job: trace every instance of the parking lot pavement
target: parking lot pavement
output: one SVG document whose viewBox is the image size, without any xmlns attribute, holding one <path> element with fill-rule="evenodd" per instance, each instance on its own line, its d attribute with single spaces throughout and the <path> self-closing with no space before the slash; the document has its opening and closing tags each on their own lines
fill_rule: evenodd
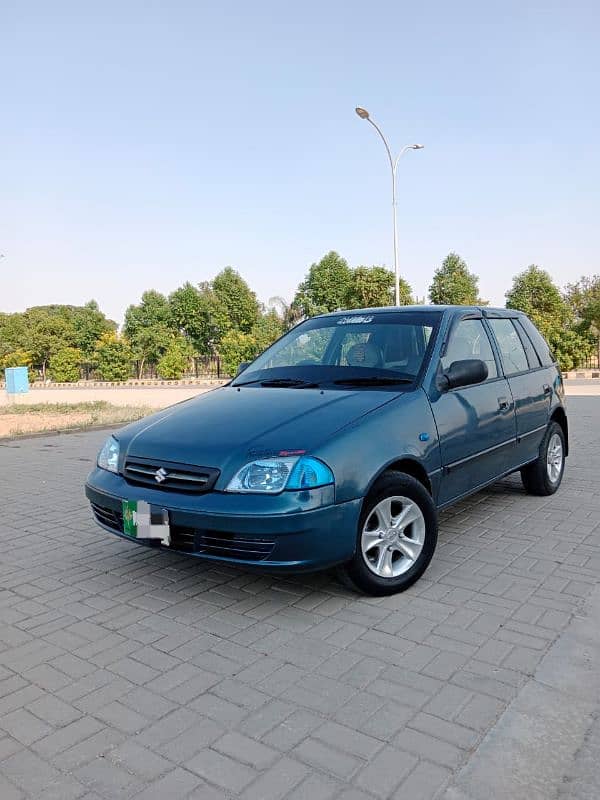
<svg viewBox="0 0 600 800">
<path fill-rule="evenodd" d="M 585 748 L 598 739 L 587 691 L 595 691 L 594 677 L 578 680 L 590 663 L 576 650 L 599 626 L 578 632 L 585 604 L 591 602 L 600 581 L 600 399 L 580 397 L 569 399 L 572 451 L 562 489 L 551 499 L 527 496 L 514 476 L 442 514 L 439 548 L 425 577 L 408 592 L 391 598 L 369 599 L 343 589 L 331 574 L 279 579 L 138 547 L 106 534 L 93 523 L 81 487 L 106 432 L 41 437 L 0 443 L 0 798 L 113 799 L 117 798 L 285 800 L 372 800 L 478 796 L 468 775 L 475 776 L 489 797 L 504 799 L 503 788 L 489 784 L 478 764 L 521 736 L 520 720 L 528 722 L 529 743 L 541 737 L 547 720 L 557 734 L 565 720 L 535 711 L 553 705 L 552 692 L 573 693 L 568 744 L 582 754 L 570 776 L 573 786 L 593 785 L 584 774 L 598 765 Z M 510 798 L 539 797 L 526 786 Z"/>
</svg>

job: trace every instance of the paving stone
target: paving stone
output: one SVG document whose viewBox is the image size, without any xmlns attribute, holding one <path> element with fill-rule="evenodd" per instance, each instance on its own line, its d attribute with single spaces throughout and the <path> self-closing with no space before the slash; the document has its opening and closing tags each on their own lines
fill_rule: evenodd
<svg viewBox="0 0 600 800">
<path fill-rule="evenodd" d="M 404 781 L 393 796 L 393 800 L 433 800 L 438 797 L 441 789 L 446 785 L 452 774 L 449 769 L 422 760 Z"/>
<path fill-rule="evenodd" d="M 22 744 L 28 746 L 52 732 L 52 727 L 38 718 L 26 709 L 22 708 L 11 712 L 0 718 L 0 728 Z"/>
<path fill-rule="evenodd" d="M 127 771 L 117 766 L 109 760 L 104 758 L 97 758 L 73 772 L 76 778 L 91 789 L 104 796 L 115 798 L 130 796 L 144 787 L 141 780 Z"/>
<path fill-rule="evenodd" d="M 341 752 L 316 739 L 306 739 L 294 749 L 294 757 L 316 768 L 346 780 L 350 778 L 359 768 L 363 762 L 357 758 Z"/>
<path fill-rule="evenodd" d="M 187 769 L 208 781 L 227 790 L 239 793 L 259 774 L 250 767 L 208 748 L 201 751 L 184 765 Z"/>
<path fill-rule="evenodd" d="M 596 405 L 574 398 L 586 414 L 570 413 L 574 445 L 560 494 L 550 498 L 528 497 L 515 475 L 441 513 L 438 551 L 427 574 L 405 594 L 371 599 L 341 588 L 330 573 L 281 578 L 137 547 L 112 537 L 94 526 L 82 489 L 86 470 L 106 436 L 103 431 L 20 440 L 17 447 L 0 446 L 3 561 L 0 570 L 0 800 L 115 800 L 120 797 L 198 800 L 393 800 L 434 800 L 453 772 L 493 726 L 597 583 L 600 570 L 600 498 L 590 477 L 600 466 L 593 435 Z"/>
<path fill-rule="evenodd" d="M 313 736 L 337 749 L 355 756 L 368 760 L 373 757 L 378 750 L 381 749 L 382 744 L 381 740 L 363 734 L 359 732 L 333 722 L 328 722 L 313 732 Z"/>
<path fill-rule="evenodd" d="M 99 732 L 103 727 L 99 721 L 90 717 L 81 717 L 81 718 L 57 730 L 53 731 L 43 738 L 35 742 L 32 748 L 44 758 L 48 760 L 72 746 L 84 741 L 93 735 Z"/>
<path fill-rule="evenodd" d="M 189 797 L 191 792 L 202 782 L 195 774 L 180 768 L 176 768 L 148 786 L 139 793 L 135 795 L 135 800 L 182 800 Z M 205 787 L 207 791 L 198 796 L 206 798 L 204 800 L 210 800 L 210 787 Z"/>
<path fill-rule="evenodd" d="M 457 747 L 432 735 L 421 732 L 411 728 L 407 728 L 401 731 L 394 740 L 394 746 L 435 763 L 452 769 L 456 768 L 464 757 L 464 751 Z"/>
<path fill-rule="evenodd" d="M 386 746 L 356 777 L 356 785 L 382 798 L 388 798 L 391 794 L 410 772 L 419 761 L 414 755 Z"/>
<path fill-rule="evenodd" d="M 147 781 L 151 781 L 171 770 L 173 765 L 167 760 L 159 756 L 156 752 L 145 748 L 131 741 L 127 741 L 108 752 L 108 757 L 113 763 Z"/>
<path fill-rule="evenodd" d="M 284 797 L 305 778 L 310 774 L 309 768 L 297 761 L 284 757 L 273 766 L 262 773 L 240 796 L 245 800 L 280 800 Z"/>
<path fill-rule="evenodd" d="M 241 762 L 249 765 L 258 769 L 263 769 L 273 763 L 280 756 L 277 751 L 243 735 L 236 732 L 230 732 L 217 740 L 212 744 L 212 748 Z"/>
</svg>

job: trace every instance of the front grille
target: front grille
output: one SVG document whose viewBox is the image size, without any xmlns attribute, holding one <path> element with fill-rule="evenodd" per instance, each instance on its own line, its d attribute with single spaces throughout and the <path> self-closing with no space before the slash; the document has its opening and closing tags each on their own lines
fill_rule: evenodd
<svg viewBox="0 0 600 800">
<path fill-rule="evenodd" d="M 123 471 L 123 476 L 127 482 L 137 485 L 150 486 L 155 489 L 193 493 L 199 494 L 211 491 L 215 484 L 220 473 L 219 469 L 204 467 L 200 467 L 172 462 L 161 461 L 130 457 L 126 460 Z"/>
<path fill-rule="evenodd" d="M 187 528 L 187 541 L 190 542 L 190 533 L 195 553 L 205 553 L 210 556 L 220 556 L 224 558 L 239 558 L 248 561 L 263 561 L 270 556 L 275 546 L 275 539 L 266 539 L 253 536 L 243 536 L 237 533 L 231 533 L 220 531 L 195 530 Z"/>
<path fill-rule="evenodd" d="M 275 540 L 262 537 L 253 537 L 232 533 L 210 530 L 193 528 L 171 524 L 170 528 L 172 549 L 189 553 L 203 554 L 227 558 L 250 561 L 262 561 L 268 559 L 275 547 Z M 123 533 L 123 513 L 91 502 L 92 510 L 97 521 L 118 532 Z M 154 540 L 157 547 L 159 540 Z"/>
<path fill-rule="evenodd" d="M 118 511 L 101 506 L 98 505 L 92 502 L 91 507 L 97 521 L 117 531 L 122 532 L 123 530 L 123 516 L 122 511 Z"/>
</svg>

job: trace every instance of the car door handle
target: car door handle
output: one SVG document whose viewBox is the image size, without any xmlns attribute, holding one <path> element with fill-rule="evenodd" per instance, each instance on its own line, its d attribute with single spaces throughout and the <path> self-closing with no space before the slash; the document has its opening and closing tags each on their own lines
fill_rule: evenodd
<svg viewBox="0 0 600 800">
<path fill-rule="evenodd" d="M 505 397 L 499 397 L 498 400 L 498 404 L 500 409 L 503 410 L 507 410 L 509 407 L 509 402 L 507 398 Z"/>
<path fill-rule="evenodd" d="M 544 383 L 543 388 L 544 395 L 548 395 L 551 394 L 552 390 L 551 386 L 549 384 L 545 384 Z"/>
</svg>

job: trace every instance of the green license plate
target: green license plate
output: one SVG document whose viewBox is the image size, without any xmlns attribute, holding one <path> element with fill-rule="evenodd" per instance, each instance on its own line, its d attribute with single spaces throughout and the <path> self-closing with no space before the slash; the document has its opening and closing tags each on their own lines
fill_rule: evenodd
<svg viewBox="0 0 600 800">
<path fill-rule="evenodd" d="M 168 511 L 162 508 L 150 505 L 144 501 L 138 501 L 122 500 L 123 522 L 123 533 L 133 538 L 148 539 L 159 539 L 163 545 L 170 546 L 170 529 Z"/>
<path fill-rule="evenodd" d="M 127 535 L 136 538 L 137 536 L 137 526 L 136 522 L 137 518 L 137 501 L 132 501 L 122 500 L 123 522 L 123 532 Z"/>
</svg>

